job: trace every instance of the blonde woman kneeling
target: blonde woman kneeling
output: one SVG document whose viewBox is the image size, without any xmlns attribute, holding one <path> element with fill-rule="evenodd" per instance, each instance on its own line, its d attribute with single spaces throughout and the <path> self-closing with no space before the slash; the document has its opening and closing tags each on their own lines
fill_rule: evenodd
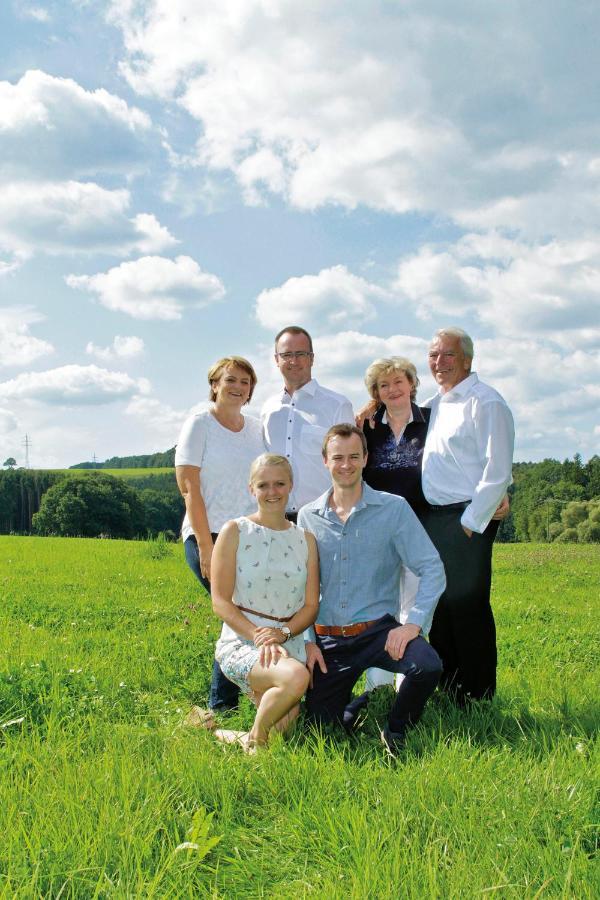
<svg viewBox="0 0 600 900">
<path fill-rule="evenodd" d="M 309 675 L 305 665 L 304 630 L 315 621 L 318 609 L 319 591 L 318 556 L 314 537 L 285 519 L 286 506 L 292 486 L 292 471 L 286 457 L 264 453 L 251 464 L 249 487 L 257 502 L 257 512 L 228 521 L 220 532 L 213 553 L 211 571 L 213 611 L 225 622 L 214 655 L 224 674 L 252 698 L 257 707 L 256 717 L 250 733 L 216 730 L 215 736 L 223 742 L 239 742 L 248 751 L 267 743 L 271 729 L 283 730 L 298 716 L 300 700 L 308 687 Z"/>
</svg>

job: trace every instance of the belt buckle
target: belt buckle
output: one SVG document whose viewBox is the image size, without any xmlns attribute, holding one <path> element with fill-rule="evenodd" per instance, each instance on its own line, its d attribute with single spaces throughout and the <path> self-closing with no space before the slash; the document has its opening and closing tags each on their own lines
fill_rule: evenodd
<svg viewBox="0 0 600 900">
<path fill-rule="evenodd" d="M 343 637 L 346 637 L 346 627 L 348 626 L 341 626 L 341 632 Z"/>
</svg>

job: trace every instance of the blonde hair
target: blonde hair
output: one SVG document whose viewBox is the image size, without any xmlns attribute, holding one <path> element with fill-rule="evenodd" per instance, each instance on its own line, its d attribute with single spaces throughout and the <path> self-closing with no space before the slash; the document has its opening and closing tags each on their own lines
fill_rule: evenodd
<svg viewBox="0 0 600 900">
<path fill-rule="evenodd" d="M 251 464 L 249 474 L 249 483 L 252 484 L 259 469 L 266 466 L 280 466 L 285 469 L 291 484 L 293 484 L 293 475 L 292 468 L 287 458 L 278 454 L 268 453 L 263 453 L 255 459 Z"/>
<path fill-rule="evenodd" d="M 395 356 L 388 358 L 381 358 L 374 361 L 368 368 L 365 374 L 365 384 L 370 395 L 374 399 L 379 401 L 379 395 L 377 387 L 377 383 L 381 376 L 395 372 L 402 372 L 411 384 L 411 401 L 415 400 L 419 383 L 416 368 L 413 363 L 402 357 Z"/>
<path fill-rule="evenodd" d="M 208 372 L 208 381 L 210 386 L 209 399 L 214 402 L 216 399 L 216 392 L 213 385 L 218 382 L 225 369 L 234 366 L 240 368 L 249 375 L 251 382 L 249 397 L 246 403 L 250 403 L 257 381 L 257 377 L 254 369 L 250 362 L 244 358 L 237 356 L 229 356 L 220 359 L 212 365 Z"/>
</svg>

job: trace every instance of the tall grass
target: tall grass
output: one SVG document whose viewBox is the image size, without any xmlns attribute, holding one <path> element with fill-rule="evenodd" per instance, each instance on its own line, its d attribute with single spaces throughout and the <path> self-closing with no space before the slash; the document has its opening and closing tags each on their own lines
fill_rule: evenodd
<svg viewBox="0 0 600 900">
<path fill-rule="evenodd" d="M 351 741 L 333 733 L 309 733 L 300 727 L 291 739 L 277 738 L 269 751 L 248 759 L 233 747 L 218 747 L 209 733 L 182 728 L 181 721 L 191 703 L 205 701 L 217 624 L 209 613 L 207 601 L 184 564 L 180 545 L 152 555 L 144 543 L 66 539 L 0 537 L 0 897 L 330 897 L 335 898 L 598 897 L 598 659 L 598 559 L 591 546 L 501 545 L 495 551 L 494 602 L 499 630 L 500 670 L 498 698 L 462 713 L 436 694 L 400 762 L 388 762 L 381 749 L 377 732 L 390 701 L 385 692 L 374 698 L 361 732 Z M 247 727 L 253 714 L 246 701 L 230 723 Z"/>
</svg>

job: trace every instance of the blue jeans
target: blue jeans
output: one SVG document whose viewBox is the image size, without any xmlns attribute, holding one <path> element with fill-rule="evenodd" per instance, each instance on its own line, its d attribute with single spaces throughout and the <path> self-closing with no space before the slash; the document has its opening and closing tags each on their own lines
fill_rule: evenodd
<svg viewBox="0 0 600 900">
<path fill-rule="evenodd" d="M 216 710 L 225 710 L 237 708 L 239 702 L 240 688 L 229 680 L 222 672 L 218 663 L 214 660 L 213 665 L 211 683 L 209 695 L 209 708 Z M 199 551 L 196 539 L 193 535 L 184 540 L 184 551 L 187 564 L 210 596 L 210 582 L 201 574 Z M 213 541 L 218 535 L 213 534 Z"/>
<path fill-rule="evenodd" d="M 317 643 L 322 652 L 328 670 L 325 675 L 316 664 L 313 673 L 313 688 L 308 691 L 306 697 L 307 714 L 316 721 L 343 724 L 344 712 L 350 701 L 353 688 L 362 673 L 372 666 L 405 675 L 403 679 L 389 714 L 389 728 L 394 734 L 403 736 L 407 728 L 417 722 L 429 697 L 435 689 L 442 672 L 441 662 L 436 652 L 420 635 L 409 643 L 401 660 L 393 660 L 384 648 L 389 631 L 398 627 L 398 622 L 390 615 L 385 615 L 362 634 L 352 637 L 317 636 Z"/>
</svg>

